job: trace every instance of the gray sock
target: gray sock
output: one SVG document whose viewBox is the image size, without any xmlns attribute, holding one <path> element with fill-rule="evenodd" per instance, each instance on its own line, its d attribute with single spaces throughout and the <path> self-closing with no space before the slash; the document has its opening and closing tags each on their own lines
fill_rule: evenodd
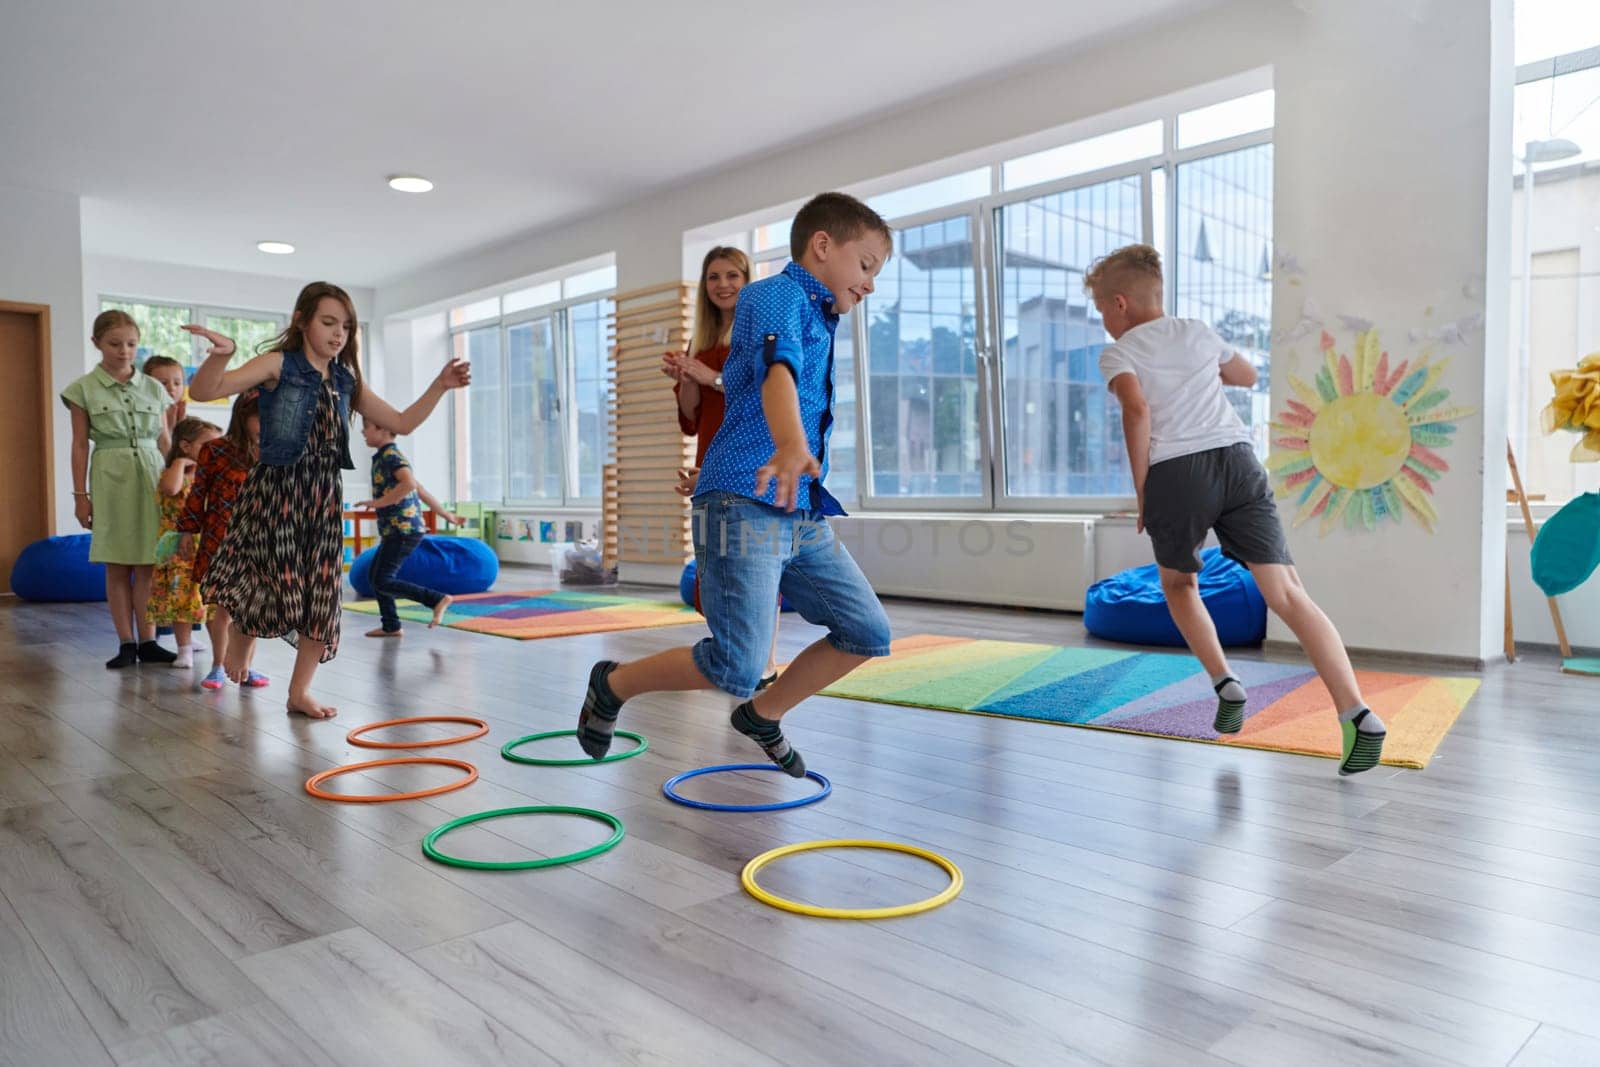
<svg viewBox="0 0 1600 1067">
<path fill-rule="evenodd" d="M 738 706 L 731 715 L 730 722 L 736 730 L 757 742 L 771 760 L 787 773 L 796 778 L 804 777 L 806 772 L 805 764 L 799 753 L 794 750 L 782 733 L 779 722 L 763 718 L 756 713 L 752 703 L 747 701 Z"/>
<path fill-rule="evenodd" d="M 1213 679 L 1213 685 L 1219 699 L 1233 703 L 1243 704 L 1248 700 L 1246 691 L 1238 679 L 1228 674 L 1224 674 Z"/>
</svg>

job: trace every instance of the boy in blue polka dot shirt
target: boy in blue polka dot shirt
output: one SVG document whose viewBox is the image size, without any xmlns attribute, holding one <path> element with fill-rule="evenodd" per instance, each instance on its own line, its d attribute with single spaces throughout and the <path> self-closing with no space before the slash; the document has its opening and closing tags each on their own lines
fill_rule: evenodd
<svg viewBox="0 0 1600 1067">
<path fill-rule="evenodd" d="M 694 495 L 693 535 L 702 606 L 712 636 L 697 643 L 624 664 L 604 660 L 593 666 L 578 723 L 579 744 L 596 760 L 608 752 L 623 702 L 641 693 L 718 688 L 745 700 L 732 713 L 731 724 L 791 776 L 804 777 L 805 763 L 785 737 L 779 721 L 790 709 L 871 658 L 890 654 L 890 629 L 883 607 L 848 552 L 834 538 L 826 517 L 844 512 L 824 486 L 834 390 L 834 335 L 840 318 L 874 290 L 873 281 L 892 253 L 892 234 L 880 215 L 844 193 L 824 193 L 807 203 L 796 216 L 791 231 L 791 261 L 781 274 L 747 285 L 740 291 L 723 378 L 727 414 L 705 457 Z M 828 627 L 828 634 L 804 650 L 770 687 L 756 694 L 776 621 L 780 592 L 808 622 Z"/>
</svg>

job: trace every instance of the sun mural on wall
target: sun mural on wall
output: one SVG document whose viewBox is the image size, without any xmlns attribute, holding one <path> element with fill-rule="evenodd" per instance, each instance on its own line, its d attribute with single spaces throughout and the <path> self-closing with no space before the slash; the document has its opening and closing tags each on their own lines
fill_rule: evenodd
<svg viewBox="0 0 1600 1067">
<path fill-rule="evenodd" d="M 1430 361 L 1428 352 L 1391 368 L 1389 354 L 1381 349 L 1376 329 L 1356 336 L 1353 358 L 1337 352 L 1333 336 L 1322 332 L 1323 363 L 1310 385 L 1296 375 L 1288 379 L 1293 395 L 1271 425 L 1273 450 L 1267 465 L 1278 482 L 1277 495 L 1295 503 L 1294 526 L 1320 516 L 1320 532 L 1326 536 L 1342 518 L 1347 528 L 1376 529 L 1385 519 L 1399 524 L 1407 510 L 1431 533 L 1439 517 L 1432 501 L 1435 483 L 1450 467 L 1436 450 L 1449 445 L 1457 429 L 1454 421 L 1473 414 L 1477 409 L 1446 405 L 1451 391 L 1438 383 L 1450 360 Z"/>
</svg>

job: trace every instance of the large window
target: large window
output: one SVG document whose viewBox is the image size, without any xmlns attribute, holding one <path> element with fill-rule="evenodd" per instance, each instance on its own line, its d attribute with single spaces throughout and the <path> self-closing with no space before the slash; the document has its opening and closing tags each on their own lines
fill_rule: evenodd
<svg viewBox="0 0 1600 1067">
<path fill-rule="evenodd" d="M 1268 448 L 1272 274 L 1273 92 L 1263 89 L 1114 129 L 867 197 L 896 230 L 896 252 L 876 282 L 876 291 L 841 326 L 836 347 L 836 426 L 831 448 L 830 487 L 849 505 L 846 487 L 868 508 L 1107 510 L 1131 504 L 1132 484 L 1118 406 L 1099 375 L 1099 354 L 1110 339 L 1082 284 L 1093 260 L 1122 245 L 1147 241 L 1163 251 L 1168 313 L 1204 321 L 1259 368 L 1257 386 L 1228 392 L 1263 458 Z M 758 279 L 776 272 L 786 260 L 787 217 L 757 227 L 748 235 Z"/>
<path fill-rule="evenodd" d="M 1600 317 L 1587 311 L 1600 306 L 1600 136 L 1600 5 L 1557 0 L 1516 0 L 1514 25 L 1517 74 L 1512 151 L 1515 169 L 1512 210 L 1511 354 L 1507 383 L 1509 432 L 1527 492 L 1557 504 L 1596 486 L 1595 466 L 1570 462 L 1573 437 L 1566 433 L 1544 434 L 1539 415 L 1553 395 L 1551 372 L 1573 368 L 1584 355 L 1600 349 Z"/>
<path fill-rule="evenodd" d="M 979 498 L 985 493 L 979 432 L 979 384 L 976 349 L 975 266 L 971 216 L 962 215 L 903 228 L 897 232 L 897 250 L 875 283 L 877 291 L 866 304 L 868 362 L 865 377 L 869 400 L 869 481 L 872 497 Z"/>
<path fill-rule="evenodd" d="M 609 442 L 607 334 L 615 311 L 609 292 L 615 288 L 615 267 L 604 267 L 450 309 L 451 353 L 473 363 L 473 387 L 456 395 L 454 405 L 457 492 L 483 502 L 555 505 L 596 502 L 600 498 Z"/>
<path fill-rule="evenodd" d="M 1006 496 L 1014 498 L 1115 497 L 1132 494 L 1131 473 L 1127 465 L 1118 406 L 1100 377 L 1098 357 L 1108 339 L 1092 302 L 1082 288 L 1085 274 L 1095 259 L 1119 247 L 1143 239 L 1142 179 L 1135 174 L 1018 201 L 997 210 L 1004 464 Z"/>
<path fill-rule="evenodd" d="M 470 444 L 464 484 L 470 499 L 480 501 L 498 501 L 504 499 L 507 442 L 505 432 L 506 376 L 500 356 L 500 330 L 497 325 L 452 334 L 452 357 L 470 361 L 473 369 L 472 387 L 457 394 L 458 415 L 463 406 L 467 413 L 457 424 L 465 423 Z"/>
<path fill-rule="evenodd" d="M 1256 451 L 1266 456 L 1270 416 L 1270 369 L 1273 145 L 1263 144 L 1178 165 L 1176 169 L 1176 226 L 1165 256 L 1169 278 L 1173 280 L 1173 306 L 1177 316 L 1205 321 L 1229 344 L 1254 363 L 1259 375 L 1254 389 L 1228 389 L 1237 411 L 1253 433 Z"/>
<path fill-rule="evenodd" d="M 234 339 L 238 345 L 238 353 L 229 363 L 230 368 L 241 366 L 257 353 L 258 346 L 280 334 L 287 320 L 279 314 L 213 308 L 192 304 L 182 305 L 101 297 L 100 310 L 120 309 L 127 312 L 140 327 L 139 364 L 154 354 L 176 359 L 185 369 L 186 377 L 191 379 L 206 355 L 207 343 L 180 329 L 184 324 L 199 323 Z"/>
</svg>

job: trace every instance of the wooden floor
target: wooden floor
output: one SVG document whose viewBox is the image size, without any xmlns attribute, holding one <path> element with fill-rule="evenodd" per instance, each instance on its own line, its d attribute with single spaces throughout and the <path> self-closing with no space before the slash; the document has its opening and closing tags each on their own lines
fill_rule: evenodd
<svg viewBox="0 0 1600 1067">
<path fill-rule="evenodd" d="M 371 617 L 346 614 L 344 648 L 317 680 L 342 713 L 329 724 L 284 715 L 289 649 L 267 643 L 258 658 L 273 688 L 206 694 L 193 674 L 161 668 L 104 671 L 114 647 L 103 605 L 28 606 L 5 600 L 0 619 L 0 1064 L 457 1064 L 1245 1064 L 1600 1064 L 1600 681 L 1561 676 L 1549 659 L 1494 669 L 1426 772 L 1385 769 L 1342 781 L 1330 760 L 820 698 L 795 713 L 788 733 L 835 792 L 817 806 L 760 816 L 699 812 L 663 800 L 660 783 L 680 770 L 760 756 L 725 725 L 731 699 L 711 693 L 630 702 L 621 724 L 649 736 L 646 755 L 601 767 L 541 768 L 503 762 L 497 746 L 523 733 L 571 727 L 592 659 L 634 656 L 700 637 L 699 626 L 528 642 L 411 626 L 404 641 L 363 640 Z M 918 917 L 867 923 L 808 919 L 768 909 L 740 891 L 737 874 L 749 858 L 778 844 L 828 837 L 889 839 L 932 847 L 964 868 L 967 888 L 955 903 Z M 312 772 L 385 754 L 346 745 L 345 730 L 366 721 L 428 713 L 481 715 L 493 728 L 484 740 L 430 752 L 476 763 L 478 783 L 427 801 L 369 805 L 315 801 L 301 787 Z M 610 853 L 574 866 L 512 874 L 445 869 L 419 854 L 420 837 L 451 817 L 505 805 L 587 805 L 620 815 L 628 837 Z M 773 889 L 845 906 L 902 902 L 935 893 L 944 875 L 907 856 L 827 853 L 785 860 L 762 878 Z M 1073 617 L 891 601 L 895 629 L 1083 644 L 1081 622 Z M 506 819 L 445 838 L 459 855 L 508 860 L 584 847 L 606 831 L 585 819 L 549 816 Z M 797 795 L 807 787 L 769 774 L 696 781 L 693 796 L 739 802 Z M 340 784 L 353 792 L 443 784 L 457 772 L 431 767 Z M 786 618 L 782 646 L 791 655 L 817 632 Z M 539 572 L 506 572 L 502 587 L 538 586 Z"/>
</svg>

